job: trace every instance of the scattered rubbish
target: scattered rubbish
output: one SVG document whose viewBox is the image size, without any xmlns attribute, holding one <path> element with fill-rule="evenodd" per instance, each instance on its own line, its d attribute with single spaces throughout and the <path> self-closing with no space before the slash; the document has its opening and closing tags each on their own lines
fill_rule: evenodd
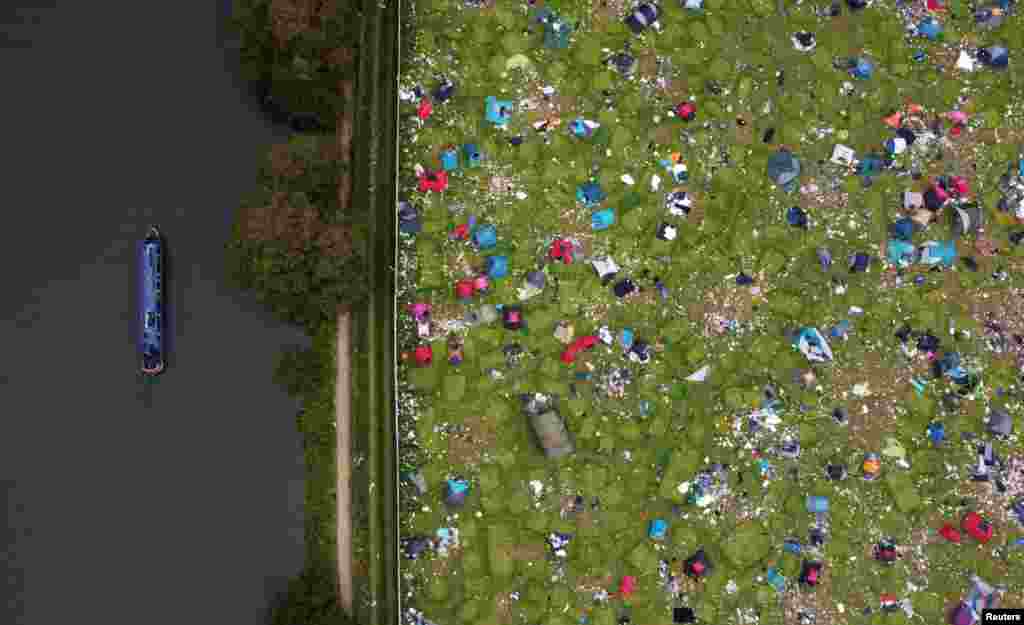
<svg viewBox="0 0 1024 625">
<path fill-rule="evenodd" d="M 831 361 L 833 357 L 832 351 L 824 337 L 817 328 L 809 327 L 800 330 L 797 334 L 794 340 L 794 344 L 804 355 L 810 362 L 820 362 Z"/>
<path fill-rule="evenodd" d="M 804 560 L 802 563 L 799 578 L 800 583 L 813 587 L 818 585 L 821 580 L 821 576 L 824 570 L 824 564 L 820 562 Z"/>
<path fill-rule="evenodd" d="M 698 382 L 702 382 L 706 381 L 707 377 L 710 372 L 710 365 L 705 365 L 699 369 L 695 372 L 690 375 L 686 378 L 687 381 Z"/>
<path fill-rule="evenodd" d="M 862 465 L 863 479 L 867 481 L 873 481 L 878 478 L 881 472 L 881 460 L 879 455 L 872 452 L 865 453 L 865 456 Z"/>
</svg>

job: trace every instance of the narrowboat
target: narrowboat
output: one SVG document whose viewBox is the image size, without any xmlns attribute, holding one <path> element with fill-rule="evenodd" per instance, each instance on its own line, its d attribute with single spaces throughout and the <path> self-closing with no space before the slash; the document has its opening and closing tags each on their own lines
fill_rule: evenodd
<svg viewBox="0 0 1024 625">
<path fill-rule="evenodd" d="M 141 359 L 141 372 L 145 375 L 154 376 L 163 372 L 165 367 L 164 348 L 164 294 L 163 285 L 164 272 L 163 260 L 164 248 L 161 236 L 156 227 L 151 227 L 141 246 L 140 260 L 141 264 L 141 294 L 140 321 L 141 339 L 140 343 Z"/>
</svg>

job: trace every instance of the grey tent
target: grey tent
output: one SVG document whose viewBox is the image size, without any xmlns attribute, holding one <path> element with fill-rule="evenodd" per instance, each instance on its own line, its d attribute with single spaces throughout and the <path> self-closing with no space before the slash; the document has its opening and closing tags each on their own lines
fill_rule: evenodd
<svg viewBox="0 0 1024 625">
<path fill-rule="evenodd" d="M 544 273 L 539 271 L 531 271 L 526 276 L 526 282 L 532 287 L 538 289 L 543 289 L 546 284 L 546 277 Z"/>
<path fill-rule="evenodd" d="M 574 452 L 574 447 L 564 422 L 560 416 L 552 409 L 542 413 L 531 416 L 532 425 L 545 454 L 549 458 L 559 458 Z"/>
<path fill-rule="evenodd" d="M 801 170 L 800 162 L 790 151 L 782 149 L 777 152 L 769 158 L 767 165 L 767 175 L 779 186 L 788 192 L 794 190 L 796 186 L 796 182 Z"/>
<path fill-rule="evenodd" d="M 951 224 L 951 229 L 955 237 L 961 237 L 976 234 L 982 225 L 982 217 L 983 213 L 978 205 L 974 203 L 968 203 L 961 206 L 956 206 L 949 212 Z"/>
<path fill-rule="evenodd" d="M 1013 426 L 1013 418 L 1003 408 L 995 408 L 991 412 L 987 426 L 987 430 L 993 434 L 1003 436 L 1008 435 L 1012 432 Z"/>
</svg>

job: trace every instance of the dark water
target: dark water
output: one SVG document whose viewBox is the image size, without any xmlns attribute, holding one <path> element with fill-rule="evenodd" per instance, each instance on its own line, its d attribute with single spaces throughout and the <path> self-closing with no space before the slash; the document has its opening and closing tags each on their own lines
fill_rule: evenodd
<svg viewBox="0 0 1024 625">
<path fill-rule="evenodd" d="M 0 607 L 0 624 L 19 625 L 100 622 L 111 625 L 256 624 L 264 622 L 267 601 L 302 564 L 302 462 L 292 403 L 271 381 L 274 360 L 283 345 L 303 343 L 302 335 L 273 321 L 252 299 L 231 289 L 224 277 L 224 246 L 239 196 L 252 187 L 260 154 L 282 131 L 267 126 L 239 80 L 226 22 L 228 3 L 221 0 L 47 2 L 0 3 L 0 125 L 4 219 L 0 227 L 0 489 L 7 509 L 4 600 Z M 170 369 L 149 388 L 139 383 L 136 349 L 136 243 L 152 223 L 169 238 Z"/>
</svg>

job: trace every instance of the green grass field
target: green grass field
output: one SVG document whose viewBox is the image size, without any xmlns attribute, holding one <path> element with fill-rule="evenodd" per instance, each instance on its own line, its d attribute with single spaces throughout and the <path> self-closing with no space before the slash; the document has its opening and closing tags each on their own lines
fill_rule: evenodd
<svg viewBox="0 0 1024 625">
<path fill-rule="evenodd" d="M 443 0 L 415 2 L 416 48 L 403 59 L 402 88 L 433 90 L 441 73 L 457 83 L 456 95 L 420 124 L 415 101 L 401 105 L 403 195 L 422 211 L 423 231 L 400 239 L 398 348 L 406 353 L 422 343 L 404 305 L 429 301 L 439 323 L 482 304 L 514 304 L 526 272 L 540 269 L 548 276 L 544 293 L 522 303 L 528 329 L 511 333 L 497 324 L 454 330 L 465 338 L 465 361 L 456 368 L 446 362 L 446 332 L 434 327 L 434 365 L 400 367 L 401 457 L 406 470 L 421 468 L 431 492 L 418 498 L 410 485 L 402 485 L 402 536 L 459 528 L 461 550 L 401 563 L 406 602 L 435 623 L 611 623 L 624 602 L 594 603 L 594 587 L 615 591 L 623 574 L 639 579 L 630 604 L 637 625 L 671 623 L 671 607 L 688 605 L 703 623 L 741 623 L 751 609 L 763 623 L 792 622 L 797 609 L 816 609 L 817 623 L 942 622 L 944 608 L 966 595 L 971 573 L 1008 587 L 1002 603 L 1020 606 L 1024 570 L 1017 550 L 997 550 L 1021 533 L 1007 507 L 1023 488 L 1011 484 L 1003 494 L 969 480 L 977 442 L 990 440 L 1007 463 L 1020 455 L 1018 438 L 991 439 L 983 419 L 989 409 L 1002 406 L 1020 423 L 1019 375 L 1014 359 L 990 351 L 982 323 L 989 312 L 1014 329 L 1020 253 L 1007 240 L 1015 221 L 996 210 L 998 177 L 1017 160 L 1018 144 L 992 141 L 992 129 L 1013 140 L 1023 128 L 1015 47 L 1024 42 L 1019 16 L 992 32 L 978 31 L 965 4 L 947 3 L 944 41 L 903 38 L 904 20 L 890 1 L 832 19 L 815 16 L 813 4 L 790 5 L 782 17 L 773 2 L 705 2 L 703 13 L 664 3 L 661 33 L 631 34 L 615 10 L 586 2 L 546 2 L 546 7 L 577 27 L 567 49 L 547 49 L 525 6 L 501 1 L 481 9 Z M 897 275 L 882 252 L 891 222 L 904 215 L 903 191 L 920 191 L 934 175 L 963 175 L 985 215 L 985 232 L 956 240 L 958 254 L 976 260 L 977 272 L 960 263 L 937 273 L 915 264 Z M 957 139 L 946 122 L 931 147 L 916 146 L 865 186 L 861 178 L 827 162 L 836 143 L 850 146 L 862 160 L 894 133 L 881 119 L 910 102 L 922 105 L 926 122 L 955 108 L 961 95 L 970 121 Z M 573 365 L 563 364 L 553 331 L 558 321 L 572 322 L 577 338 L 606 325 L 617 338 L 624 328 L 660 348 L 646 365 L 628 362 L 620 349 L 598 346 Z M 544 458 L 516 396 L 536 391 L 554 396 L 577 446 L 566 460 Z M 589 257 L 610 255 L 645 291 L 628 302 L 619 301 L 588 265 L 543 262 L 555 236 L 578 238 Z M 981 383 L 971 392 L 933 374 L 922 352 L 905 354 L 894 334 L 904 323 L 940 338 L 939 354 L 953 350 Z M 825 582 L 814 589 L 796 584 L 802 558 L 782 551 L 784 538 L 806 542 L 815 517 L 805 509 L 809 494 L 829 497 L 826 540 L 816 558 L 825 563 Z M 414 165 L 439 170 L 439 147 L 477 143 L 485 164 L 452 172 L 444 193 L 417 191 Z M 950 68 L 949 51 L 965 38 L 980 45 L 1002 42 L 1011 48 L 1010 69 L 962 73 Z M 829 339 L 835 360 L 811 365 L 789 340 L 785 331 L 811 325 L 826 334 L 843 319 L 850 323 L 849 340 Z M 492 253 L 508 256 L 510 273 L 470 306 L 457 303 L 452 284 L 471 275 Z M 715 566 L 711 575 L 670 595 L 659 576 L 660 559 L 674 566 L 703 546 Z M 704 509 L 689 502 L 678 487 L 715 463 L 727 464 L 728 494 Z M 992 522 L 996 535 L 988 545 L 945 543 L 934 531 L 976 509 Z M 687 166 L 693 208 L 687 218 L 668 215 L 664 195 L 675 187 L 660 162 L 675 151 Z M 576 188 L 592 177 L 602 185 L 617 222 L 605 231 L 591 231 L 591 210 L 575 201 Z M 800 189 L 787 194 L 767 177 L 766 163 L 782 144 L 801 160 Z M 448 234 L 470 217 L 497 227 L 498 247 L 481 253 Z M 747 417 L 763 403 L 767 384 L 780 395 L 777 431 L 746 432 Z M 473 489 L 463 509 L 448 510 L 441 497 L 445 478 L 469 478 Z M 486 95 L 515 104 L 508 129 L 498 130 L 483 117 Z M 876 65 L 872 78 L 860 81 L 833 67 L 833 58 L 867 57 Z M 600 509 L 575 520 L 560 517 L 564 497 L 600 497 Z M 870 547 L 885 535 L 895 539 L 904 557 L 888 567 L 871 559 Z M 543 540 L 553 530 L 573 534 L 563 567 L 550 558 Z M 913 242 L 951 240 L 948 206 Z M 628 44 L 638 65 L 626 78 L 602 61 Z M 878 612 L 882 592 L 911 601 L 916 617 Z M 604 392 L 604 375 L 618 367 L 632 373 L 621 399 Z M 861 461 L 866 452 L 883 453 L 881 479 L 862 480 Z M 578 117 L 602 124 L 594 138 L 578 139 L 566 129 Z M 800 54 L 789 41 L 798 29 L 816 32 L 817 50 Z M 691 96 L 698 110 L 694 122 L 670 118 L 666 111 Z M 867 273 L 851 273 L 847 258 L 858 252 L 877 257 Z M 788 588 L 779 594 L 762 578 L 770 565 L 787 577 Z M 788 225 L 785 212 L 798 204 L 810 218 L 806 230 Z M 647 538 L 648 523 L 657 517 L 670 522 L 664 542 Z M 827 482 L 823 467 L 831 461 L 850 468 L 846 481 Z M 945 425 L 946 443 L 933 449 L 925 433 L 934 420 Z M 785 439 L 800 440 L 801 454 L 794 460 L 774 453 Z M 508 366 L 501 348 L 516 342 L 526 352 L 518 365 Z M 530 125 L 546 116 L 562 121 L 545 136 Z M 662 222 L 679 228 L 674 242 L 654 236 Z M 824 270 L 815 255 L 824 245 L 835 262 Z M 708 364 L 708 382 L 687 382 L 685 378 Z M 793 375 L 809 369 L 816 381 L 801 386 Z M 513 185 L 513 193 L 494 192 L 497 176 Z M 552 109 L 540 94 L 542 86 L 555 88 Z M 850 420 L 839 426 L 830 415 L 844 407 Z M 591 381 L 580 380 L 584 359 L 594 368 Z M 740 271 L 756 279 L 750 287 L 735 284 Z M 665 299 L 652 287 L 655 276 L 670 290 Z M 913 167 L 924 172 L 920 180 L 896 172 Z M 763 477 L 754 449 L 771 465 Z M 534 498 L 531 482 L 544 484 L 543 495 Z M 959 398 L 956 406 L 942 406 L 949 392 Z M 999 252 L 982 253 L 989 239 Z"/>
</svg>

